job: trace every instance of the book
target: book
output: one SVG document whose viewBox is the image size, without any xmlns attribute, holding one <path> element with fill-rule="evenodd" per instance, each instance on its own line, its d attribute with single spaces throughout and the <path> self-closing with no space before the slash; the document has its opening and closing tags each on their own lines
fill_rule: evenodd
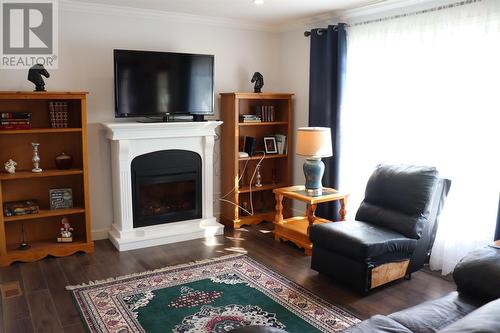
<svg viewBox="0 0 500 333">
<path fill-rule="evenodd" d="M 50 208 L 53 209 L 65 209 L 72 208 L 73 206 L 72 189 L 70 188 L 64 188 L 62 189 L 53 189 L 49 190 L 50 200 Z"/>
<path fill-rule="evenodd" d="M 244 139 L 244 150 L 249 156 L 253 156 L 255 155 L 256 145 L 256 139 L 253 137 L 245 136 Z"/>
<path fill-rule="evenodd" d="M 256 119 L 243 119 L 243 123 L 258 123 L 262 122 L 260 118 Z"/>
<path fill-rule="evenodd" d="M 31 113 L 29 112 L 1 112 L 0 114 L 0 118 L 3 119 L 31 119 Z"/>
<path fill-rule="evenodd" d="M 39 211 L 39 206 L 36 200 L 31 199 L 29 200 L 17 201 L 4 203 L 4 216 L 8 217 L 13 216 L 32 214 L 37 214 Z"/>
<path fill-rule="evenodd" d="M 25 125 L 20 124 L 16 124 L 14 125 L 0 125 L 0 130 L 22 130 L 31 129 L 31 125 L 29 123 L 28 125 L 24 124 Z"/>
<path fill-rule="evenodd" d="M 287 142 L 286 142 L 287 137 L 284 135 L 280 134 L 276 134 L 275 137 L 277 146 L 278 154 L 286 154 Z"/>
<path fill-rule="evenodd" d="M 30 123 L 30 121 L 22 120 L 10 120 L 8 121 L 0 121 L 0 125 L 29 125 Z"/>
</svg>

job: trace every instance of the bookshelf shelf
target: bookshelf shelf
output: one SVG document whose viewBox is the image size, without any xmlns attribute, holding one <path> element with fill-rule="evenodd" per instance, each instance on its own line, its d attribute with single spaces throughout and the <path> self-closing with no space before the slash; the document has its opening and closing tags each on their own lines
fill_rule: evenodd
<svg viewBox="0 0 500 333">
<path fill-rule="evenodd" d="M 254 192 L 266 191 L 271 190 L 277 188 L 284 187 L 284 185 L 282 184 L 264 184 L 260 187 L 256 187 L 254 184 L 251 188 L 251 191 Z M 243 186 L 239 188 L 238 192 L 241 193 L 249 193 L 250 191 L 250 187 L 248 186 Z"/>
<path fill-rule="evenodd" d="M 58 170 L 54 169 L 50 169 L 48 170 L 44 170 L 40 173 L 34 173 L 30 171 L 24 171 L 22 170 L 18 171 L 14 174 L 0 173 L 0 180 L 11 180 L 24 179 L 39 178 L 52 177 L 65 176 L 83 174 L 83 170 L 81 169 Z"/>
<path fill-rule="evenodd" d="M 9 217 L 4 217 L 4 222 L 11 222 L 27 220 L 38 219 L 49 217 L 63 216 L 70 215 L 85 213 L 85 208 L 72 208 L 70 209 L 58 209 L 54 210 L 46 209 L 40 209 L 38 214 L 30 214 L 13 216 Z"/>
<path fill-rule="evenodd" d="M 288 155 L 286 154 L 268 154 L 263 158 L 266 159 L 273 159 L 288 158 Z M 262 155 L 255 155 L 257 156 L 245 157 L 241 157 L 237 160 L 242 161 L 251 161 L 258 160 L 262 159 Z"/>
<path fill-rule="evenodd" d="M 257 213 L 251 216 L 241 214 L 240 209 L 232 204 L 223 202 L 221 208 L 221 220 L 227 227 L 238 228 L 244 225 L 258 224 L 263 221 L 272 221 L 274 217 L 274 209 L 275 201 L 272 189 L 291 185 L 291 154 L 266 154 L 263 159 L 261 153 L 254 156 L 239 158 L 239 152 L 244 150 L 244 137 L 252 137 L 256 139 L 256 151 L 264 151 L 264 137 L 276 136 L 281 137 L 286 136 L 285 152 L 290 151 L 290 140 L 292 132 L 292 93 L 222 93 L 221 97 L 222 133 L 222 145 L 226 148 L 221 151 L 222 171 L 222 193 L 233 193 L 225 199 L 241 206 L 249 205 L 250 198 Z M 243 115 L 257 115 L 263 110 L 272 110 L 272 121 L 262 122 L 242 122 Z M 254 177 L 251 189 L 252 194 L 251 198 L 249 182 L 257 164 L 262 158 L 261 172 L 263 187 L 256 187 Z M 241 175 L 243 186 L 239 187 L 238 181 Z M 246 164 L 244 175 L 240 174 L 244 168 Z M 288 207 L 284 207 L 286 213 Z"/>
<path fill-rule="evenodd" d="M 44 134 L 65 133 L 75 133 L 82 132 L 82 128 L 31 128 L 33 129 L 17 130 L 0 130 L 0 135 L 5 135 L 26 134 Z"/>
<path fill-rule="evenodd" d="M 276 121 L 274 122 L 246 122 L 248 123 L 243 122 L 239 122 L 239 126 L 267 126 L 284 125 L 288 125 L 288 122 L 282 121 Z"/>
</svg>

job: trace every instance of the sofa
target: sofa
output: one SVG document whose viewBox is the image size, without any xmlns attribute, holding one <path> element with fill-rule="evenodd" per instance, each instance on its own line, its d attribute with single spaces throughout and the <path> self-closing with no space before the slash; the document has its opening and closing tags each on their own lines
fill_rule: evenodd
<svg viewBox="0 0 500 333">
<path fill-rule="evenodd" d="M 384 284 L 411 274 L 421 268 L 427 262 L 437 229 L 437 220 L 449 190 L 451 181 L 440 178 L 436 169 L 432 167 L 399 165 L 377 165 L 366 185 L 365 197 L 358 210 L 354 220 L 343 222 L 328 223 L 313 225 L 310 231 L 310 239 L 313 244 L 311 268 L 343 284 L 363 293 Z"/>
<path fill-rule="evenodd" d="M 489 246 L 473 251 L 462 259 L 453 272 L 453 277 L 457 285 L 457 290 L 435 300 L 425 302 L 410 308 L 387 315 L 376 315 L 344 331 L 346 333 L 375 333 L 388 332 L 411 333 L 429 333 L 433 332 L 446 333 L 500 333 L 500 250 Z"/>
</svg>

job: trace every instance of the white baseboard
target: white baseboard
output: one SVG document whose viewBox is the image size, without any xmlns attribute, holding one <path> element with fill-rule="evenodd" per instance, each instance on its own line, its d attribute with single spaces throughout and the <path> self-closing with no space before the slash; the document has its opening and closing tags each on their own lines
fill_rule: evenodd
<svg viewBox="0 0 500 333">
<path fill-rule="evenodd" d="M 96 229 L 91 231 L 92 240 L 95 241 L 99 240 L 108 239 L 109 238 L 108 233 L 110 229 L 111 228 L 105 228 L 103 229 Z"/>
</svg>

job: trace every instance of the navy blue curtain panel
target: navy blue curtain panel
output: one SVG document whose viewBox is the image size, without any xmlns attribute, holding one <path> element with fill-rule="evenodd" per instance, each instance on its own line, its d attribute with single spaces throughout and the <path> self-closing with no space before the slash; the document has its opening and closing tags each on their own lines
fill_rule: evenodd
<svg viewBox="0 0 500 333">
<path fill-rule="evenodd" d="M 495 236 L 494 240 L 500 240 L 500 197 L 499 199 L 499 204 L 497 218 L 497 222 Z"/>
<path fill-rule="evenodd" d="M 343 90 L 345 78 L 347 43 L 346 34 L 346 25 L 343 23 L 323 29 L 312 29 L 310 36 L 310 74 L 309 97 L 309 126 L 331 127 L 332 137 L 333 157 L 323 159 L 325 166 L 325 173 L 323 179 L 323 186 L 334 188 L 338 188 L 339 180 L 340 136 L 340 120 Z M 339 220 L 338 212 L 339 208 L 338 202 L 319 204 L 316 212 L 318 216 L 333 220 Z"/>
</svg>

